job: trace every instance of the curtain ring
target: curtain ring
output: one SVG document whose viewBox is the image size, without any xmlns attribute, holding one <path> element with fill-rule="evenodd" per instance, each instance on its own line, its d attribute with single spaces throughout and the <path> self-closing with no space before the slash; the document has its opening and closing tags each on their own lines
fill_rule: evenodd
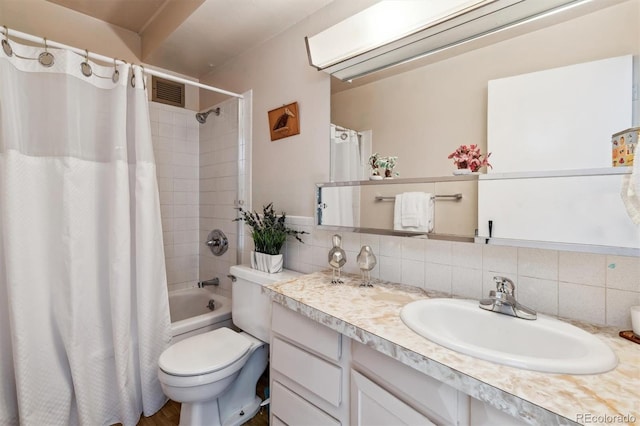
<svg viewBox="0 0 640 426">
<path fill-rule="evenodd" d="M 131 76 L 130 83 L 132 88 L 135 88 L 135 66 L 136 65 L 132 66 L 130 70 Z"/>
<path fill-rule="evenodd" d="M 87 49 L 85 49 L 85 61 L 80 64 L 81 66 L 81 71 L 84 76 L 89 77 L 92 75 L 92 70 L 91 66 L 88 61 L 89 61 L 89 53 Z"/>
<path fill-rule="evenodd" d="M 47 51 L 48 46 L 47 45 L 47 40 L 48 39 L 44 38 L 44 47 L 45 51 L 40 54 L 38 58 L 39 63 L 43 66 L 47 68 L 48 68 L 54 65 L 55 59 L 53 55 Z"/>
<path fill-rule="evenodd" d="M 9 57 L 13 56 L 13 51 L 8 39 L 8 30 L 7 26 L 3 26 L 5 30 L 5 37 L 1 42 L 4 53 Z"/>
<path fill-rule="evenodd" d="M 114 58 L 113 63 L 114 67 L 114 71 L 112 77 L 112 81 L 113 83 L 117 83 L 119 80 L 119 72 L 117 68 L 117 60 L 118 59 Z"/>
</svg>

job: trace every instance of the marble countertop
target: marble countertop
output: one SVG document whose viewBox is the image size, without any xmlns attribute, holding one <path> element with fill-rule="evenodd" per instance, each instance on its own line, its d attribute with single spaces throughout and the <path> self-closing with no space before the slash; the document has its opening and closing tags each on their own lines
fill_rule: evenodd
<svg viewBox="0 0 640 426">
<path fill-rule="evenodd" d="M 596 335 L 607 343 L 617 354 L 619 363 L 615 370 L 599 375 L 572 375 L 540 373 L 492 363 L 455 352 L 430 341 L 409 329 L 400 318 L 400 311 L 404 305 L 415 300 L 444 296 L 413 287 L 377 281 L 373 288 L 359 287 L 360 277 L 343 274 L 344 284 L 331 284 L 330 270 L 302 276 L 298 279 L 276 283 L 263 289 L 275 301 L 350 338 L 367 345 L 407 365 L 514 416 L 534 424 L 640 424 L 640 346 L 618 336 L 618 330 L 608 327 L 600 327 L 574 321 L 569 322 Z"/>
</svg>

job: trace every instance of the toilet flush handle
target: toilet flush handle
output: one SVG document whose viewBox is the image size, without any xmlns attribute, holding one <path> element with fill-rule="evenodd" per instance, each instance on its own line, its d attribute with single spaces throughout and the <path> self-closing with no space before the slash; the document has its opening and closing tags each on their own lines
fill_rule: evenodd
<svg viewBox="0 0 640 426">
<path fill-rule="evenodd" d="M 237 279 L 234 275 L 230 274 L 227 275 L 227 277 L 233 282 L 231 283 L 235 283 Z"/>
</svg>

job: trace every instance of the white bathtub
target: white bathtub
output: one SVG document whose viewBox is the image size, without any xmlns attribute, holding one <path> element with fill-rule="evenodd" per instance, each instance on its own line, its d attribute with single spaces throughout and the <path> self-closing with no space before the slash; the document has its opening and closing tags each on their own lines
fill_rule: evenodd
<svg viewBox="0 0 640 426">
<path fill-rule="evenodd" d="M 179 290 L 169 292 L 169 300 L 171 321 L 172 339 L 173 344 L 188 337 L 219 328 L 224 327 L 232 328 L 231 313 L 231 300 L 223 296 L 212 293 L 206 289 L 196 288 L 191 288 L 187 289 Z M 214 309 L 212 312 L 208 306 L 210 300 L 214 300 Z"/>
</svg>

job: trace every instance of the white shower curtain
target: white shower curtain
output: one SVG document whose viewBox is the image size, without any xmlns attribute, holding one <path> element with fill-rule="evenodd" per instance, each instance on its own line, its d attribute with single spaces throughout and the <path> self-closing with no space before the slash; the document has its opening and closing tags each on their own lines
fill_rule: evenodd
<svg viewBox="0 0 640 426">
<path fill-rule="evenodd" d="M 364 178 L 363 174 L 364 164 L 361 154 L 360 138 L 356 131 L 347 129 L 339 129 L 333 123 L 330 126 L 331 133 L 330 140 L 331 147 L 330 152 L 331 156 L 330 161 L 330 179 L 332 182 L 345 181 L 356 181 Z"/>
<path fill-rule="evenodd" d="M 146 95 L 140 70 L 119 64 L 119 81 L 112 82 L 114 67 L 91 64 L 93 75 L 87 78 L 80 71 L 83 58 L 71 52 L 51 49 L 56 63 L 48 69 L 36 61 L 0 54 L 0 425 L 136 424 L 141 413 L 152 415 L 166 400 L 157 381 L 157 359 L 170 340 L 170 325 L 158 195 Z M 44 49 L 23 46 L 11 41 L 14 52 L 24 57 L 37 58 Z"/>
</svg>

